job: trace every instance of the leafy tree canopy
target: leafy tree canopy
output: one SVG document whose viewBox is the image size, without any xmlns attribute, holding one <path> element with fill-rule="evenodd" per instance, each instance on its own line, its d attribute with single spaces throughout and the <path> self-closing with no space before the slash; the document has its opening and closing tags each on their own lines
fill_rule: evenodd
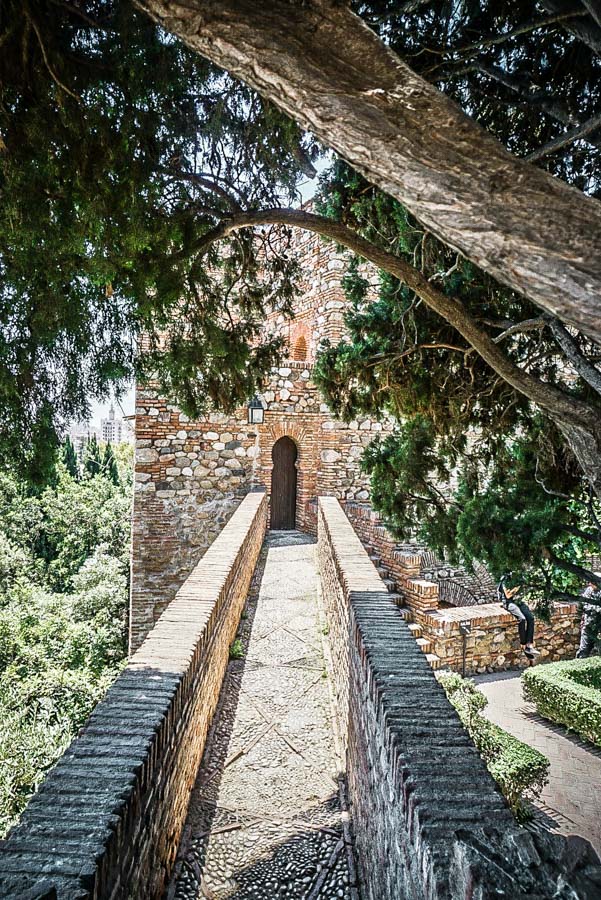
<svg viewBox="0 0 601 900">
<path fill-rule="evenodd" d="M 128 594 L 131 481 L 131 458 L 118 461 L 119 485 L 104 474 L 74 476 L 59 462 L 54 484 L 34 493 L 29 485 L 7 474 L 0 477 L 0 715 L 3 725 L 0 736 L 0 835 L 13 824 L 34 790 L 71 741 L 122 666 L 126 651 L 126 615 Z"/>
<path fill-rule="evenodd" d="M 141 333 L 147 335 L 146 369 L 156 370 L 188 411 L 195 412 L 213 403 L 229 409 L 252 393 L 258 378 L 275 358 L 277 343 L 253 344 L 262 323 L 262 306 L 270 298 L 285 308 L 291 295 L 293 267 L 280 246 L 272 250 L 266 240 L 259 267 L 251 233 L 223 242 L 200 255 L 196 246 L 202 235 L 241 201 L 255 206 L 293 197 L 301 170 L 310 170 L 315 149 L 292 123 L 252 93 L 160 31 L 130 3 L 95 0 L 74 5 L 45 0 L 25 3 L 7 0 L 0 15 L 0 456 L 28 464 L 33 473 L 49 458 L 60 426 L 73 417 L 86 418 L 90 397 L 105 397 L 110 386 L 122 387 L 134 372 Z"/>
<path fill-rule="evenodd" d="M 364 456 L 364 466 L 371 475 L 372 501 L 399 535 L 420 537 L 439 552 L 470 565 L 476 560 L 485 562 L 495 575 L 516 567 L 528 569 L 538 594 L 547 597 L 576 593 L 583 578 L 592 577 L 591 564 L 601 542 L 598 503 L 590 497 L 573 456 L 554 422 L 539 412 L 525 396 L 499 377 L 450 325 L 421 302 L 415 294 L 388 273 L 375 274 L 352 257 L 343 283 L 350 303 L 346 315 L 348 338 L 336 346 L 323 347 L 314 376 L 333 409 L 347 420 L 361 414 L 386 415 L 397 423 L 392 435 L 374 443 Z M 567 356 L 557 339 L 556 324 L 428 234 L 397 202 L 373 189 L 345 165 L 338 163 L 325 177 L 320 199 L 321 210 L 412 262 L 471 315 L 520 370 L 536 376 L 541 384 L 560 385 L 566 395 L 583 401 L 599 414 L 599 391 L 575 370 L 574 363 L 583 360 L 595 367 L 599 349 L 580 335 L 570 333 L 574 358 Z"/>
</svg>

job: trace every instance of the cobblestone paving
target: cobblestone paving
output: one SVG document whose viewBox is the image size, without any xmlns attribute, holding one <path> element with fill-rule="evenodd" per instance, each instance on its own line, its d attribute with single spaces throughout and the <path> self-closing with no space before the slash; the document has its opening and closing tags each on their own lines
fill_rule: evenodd
<svg viewBox="0 0 601 900">
<path fill-rule="evenodd" d="M 565 834 L 578 834 L 589 839 L 601 855 L 601 751 L 559 726 L 539 716 L 534 705 L 523 700 L 519 673 L 510 672 L 476 677 L 475 682 L 490 700 L 484 712 L 490 720 L 545 754 L 551 762 L 549 782 L 536 805 L 534 826 Z"/>
<path fill-rule="evenodd" d="M 196 783 L 174 877 L 166 895 L 168 900 L 289 898 L 353 900 L 356 896 L 347 816 L 340 807 L 345 785 L 339 783 L 340 765 L 332 729 L 330 696 L 324 661 L 317 603 L 316 547 L 310 538 L 295 532 L 270 532 L 254 578 L 239 634 L 244 647 L 244 659 L 230 662 L 219 705 Z"/>
</svg>

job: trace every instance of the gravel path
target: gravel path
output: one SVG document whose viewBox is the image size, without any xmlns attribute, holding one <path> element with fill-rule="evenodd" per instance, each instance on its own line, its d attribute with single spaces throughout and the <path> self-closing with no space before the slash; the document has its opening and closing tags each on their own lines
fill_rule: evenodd
<svg viewBox="0 0 601 900">
<path fill-rule="evenodd" d="M 335 898 L 356 899 L 347 817 L 341 806 L 340 765 L 332 729 L 330 696 L 324 661 L 317 599 L 318 587 L 314 544 L 309 537 L 293 532 L 269 533 L 255 576 L 240 631 L 245 656 L 229 664 L 216 715 L 195 786 L 174 877 L 166 895 L 169 900 L 277 898 L 313 900 Z"/>
</svg>

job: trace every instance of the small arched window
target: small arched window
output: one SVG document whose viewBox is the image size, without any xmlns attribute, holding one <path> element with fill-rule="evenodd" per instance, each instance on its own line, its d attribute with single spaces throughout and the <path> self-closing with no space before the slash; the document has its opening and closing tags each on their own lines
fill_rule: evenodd
<svg viewBox="0 0 601 900">
<path fill-rule="evenodd" d="M 304 335 L 299 336 L 294 345 L 293 352 L 293 361 L 302 361 L 306 360 L 307 356 L 307 345 L 306 340 Z"/>
</svg>

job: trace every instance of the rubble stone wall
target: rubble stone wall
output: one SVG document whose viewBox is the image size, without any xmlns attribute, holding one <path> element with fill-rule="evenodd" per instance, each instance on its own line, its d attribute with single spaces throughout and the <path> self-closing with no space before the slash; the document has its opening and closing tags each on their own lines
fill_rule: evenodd
<svg viewBox="0 0 601 900">
<path fill-rule="evenodd" d="M 382 524 L 379 515 L 366 504 L 345 503 L 347 514 L 364 546 L 382 560 L 410 612 L 412 619 L 421 626 L 423 637 L 428 640 L 431 652 L 438 658 L 437 666 L 462 672 L 464 663 L 464 638 L 460 630 L 460 622 L 469 621 L 472 630 L 465 638 L 465 674 L 472 674 L 524 667 L 529 664 L 519 643 L 516 619 L 496 602 L 490 602 L 491 595 L 496 601 L 496 590 L 489 576 L 482 571 L 473 575 L 436 561 L 434 555 L 423 546 L 398 543 Z M 535 642 L 542 662 L 574 658 L 579 642 L 581 614 L 577 603 L 561 603 L 554 604 L 550 622 L 536 621 Z M 466 605 L 448 605 L 454 590 L 459 594 L 469 588 L 470 596 Z"/>
<path fill-rule="evenodd" d="M 323 600 L 328 619 L 336 692 L 336 707 L 344 749 L 350 808 L 363 900 L 491 900 L 495 897 L 525 898 L 535 896 L 542 900 L 565 895 L 591 900 L 597 895 L 601 866 L 592 848 L 583 840 L 531 834 L 517 824 L 445 694 L 412 637 L 407 626 L 337 500 L 319 498 L 318 550 Z"/>
<path fill-rule="evenodd" d="M 461 673 L 463 665 L 463 637 L 460 631 L 459 622 L 470 622 L 471 632 L 465 636 L 465 669 L 467 674 L 477 674 L 526 667 L 529 663 L 520 646 L 516 619 L 497 603 L 460 608 L 441 609 L 420 614 L 414 618 L 422 627 L 424 635 L 429 638 L 433 651 L 440 658 L 440 666 Z M 581 614 L 577 603 L 555 603 L 549 624 L 536 618 L 535 631 L 535 644 L 540 653 L 539 660 L 545 662 L 574 658 L 579 644 Z"/>
<path fill-rule="evenodd" d="M 267 508 L 265 493 L 251 493 L 246 497 L 137 652 L 93 712 L 83 730 L 44 781 L 6 841 L 0 843 L 0 897 L 10 900 L 115 900 L 159 900 L 173 866 L 207 732 L 216 707 L 227 662 L 265 532 Z"/>
</svg>

